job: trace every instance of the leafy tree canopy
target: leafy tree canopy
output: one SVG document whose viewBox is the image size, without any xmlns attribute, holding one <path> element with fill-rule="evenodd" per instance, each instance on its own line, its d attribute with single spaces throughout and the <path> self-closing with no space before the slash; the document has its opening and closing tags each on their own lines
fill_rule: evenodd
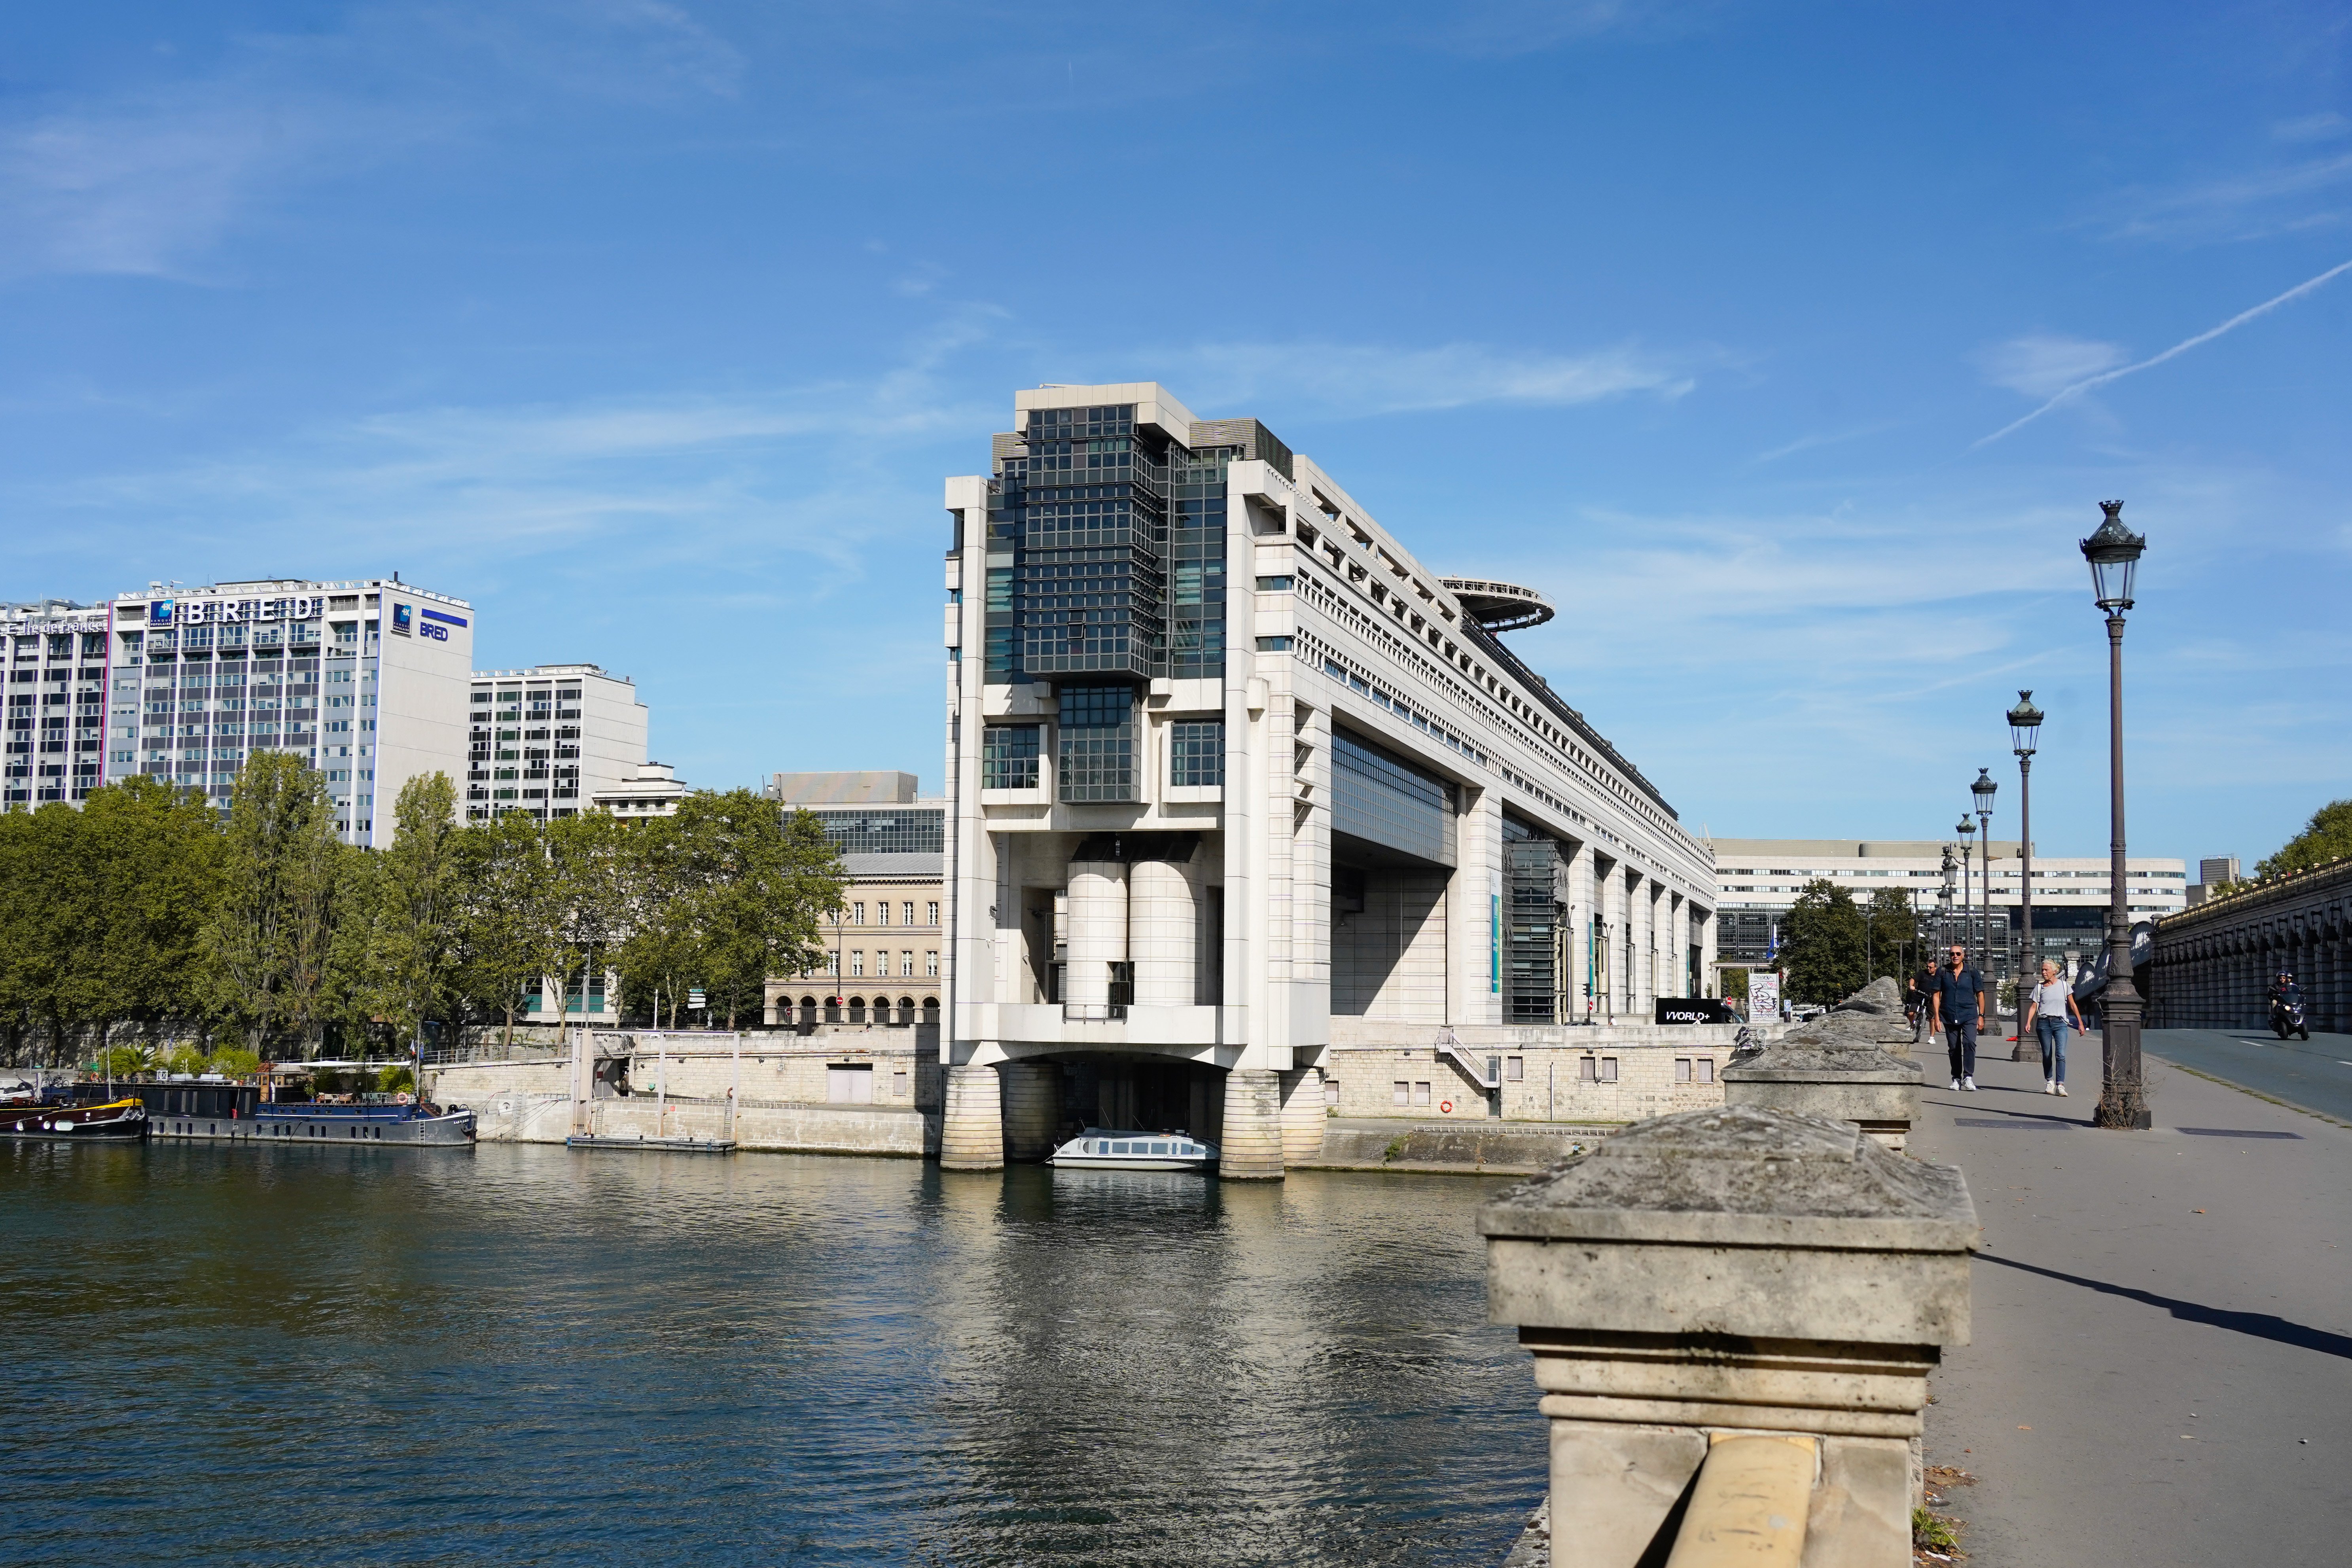
<svg viewBox="0 0 2352 1568">
<path fill-rule="evenodd" d="M 2313 868 L 2352 855 L 2352 798 L 2330 803 L 2314 813 L 2304 831 L 2256 866 L 2256 876 L 2264 878 Z"/>
</svg>

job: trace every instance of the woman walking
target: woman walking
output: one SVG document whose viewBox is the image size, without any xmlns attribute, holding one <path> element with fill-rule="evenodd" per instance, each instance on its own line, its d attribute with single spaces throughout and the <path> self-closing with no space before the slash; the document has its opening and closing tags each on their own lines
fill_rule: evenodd
<svg viewBox="0 0 2352 1568">
<path fill-rule="evenodd" d="M 2032 992 L 2024 1022 L 2038 1035 L 2045 1080 L 2044 1092 L 2066 1096 L 2064 1047 L 2070 1011 L 2075 1029 L 2087 1031 L 2071 988 L 2058 978 L 2058 965 L 2046 960 L 2041 966 L 2041 983 Z"/>
</svg>

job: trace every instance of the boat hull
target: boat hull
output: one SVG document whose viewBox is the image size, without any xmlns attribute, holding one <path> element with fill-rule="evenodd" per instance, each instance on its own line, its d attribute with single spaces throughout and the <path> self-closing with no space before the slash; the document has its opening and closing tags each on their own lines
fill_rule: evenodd
<svg viewBox="0 0 2352 1568">
<path fill-rule="evenodd" d="M 1150 1158 L 1056 1154 L 1048 1162 L 1057 1169 L 1142 1171 L 1147 1172 L 1201 1172 L 1212 1169 L 1216 1162 L 1207 1158 L 1196 1159 Z"/>
<path fill-rule="evenodd" d="M 251 1139 L 264 1143 L 325 1145 L 353 1147 L 464 1147 L 476 1142 L 476 1119 L 470 1110 L 436 1116 L 400 1114 L 411 1108 L 329 1107 L 283 1103 L 262 1106 L 251 1120 L 167 1119 L 157 1136 L 227 1141 Z M 186 1131 L 171 1131 L 172 1121 L 186 1121 Z"/>
<path fill-rule="evenodd" d="M 93 1105 L 12 1106 L 0 1108 L 0 1137 L 26 1141 L 65 1142 L 120 1142 L 144 1139 L 151 1129 L 144 1107 L 134 1099 Z"/>
</svg>

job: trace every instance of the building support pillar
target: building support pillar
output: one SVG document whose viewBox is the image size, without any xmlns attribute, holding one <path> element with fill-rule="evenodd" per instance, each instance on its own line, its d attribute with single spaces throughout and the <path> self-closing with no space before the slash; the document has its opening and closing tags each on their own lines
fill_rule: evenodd
<svg viewBox="0 0 2352 1568">
<path fill-rule="evenodd" d="M 1219 1173 L 1223 1179 L 1279 1180 L 1284 1176 L 1284 1138 L 1279 1074 L 1273 1070 L 1233 1068 L 1226 1077 Z"/>
<path fill-rule="evenodd" d="M 1281 1151 L 1285 1168 L 1309 1163 L 1320 1158 L 1328 1116 L 1324 1100 L 1324 1073 L 1318 1065 L 1279 1073 L 1281 1102 Z"/>
<path fill-rule="evenodd" d="M 1001 1169 L 1005 1161 L 1001 1082 L 994 1067 L 966 1064 L 948 1067 L 940 1161 L 943 1169 L 980 1171 Z"/>
<path fill-rule="evenodd" d="M 1008 1161 L 1034 1162 L 1045 1160 L 1054 1150 L 1054 1136 L 1059 1125 L 1062 1073 L 1059 1064 L 1047 1061 L 1007 1061 L 997 1065 L 1003 1116 L 1002 1158 Z"/>
</svg>

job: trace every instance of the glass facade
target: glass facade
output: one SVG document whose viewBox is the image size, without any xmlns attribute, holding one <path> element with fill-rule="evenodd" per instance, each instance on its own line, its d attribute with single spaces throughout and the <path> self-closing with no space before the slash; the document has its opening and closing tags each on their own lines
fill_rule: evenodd
<svg viewBox="0 0 2352 1568">
<path fill-rule="evenodd" d="M 1060 693 L 1058 798 L 1065 802 L 1139 800 L 1135 763 L 1135 689 L 1129 686 L 1065 686 Z"/>
<path fill-rule="evenodd" d="M 1433 864 L 1452 866 L 1456 860 L 1455 787 L 1378 746 L 1336 728 L 1332 732 L 1332 830 Z"/>
<path fill-rule="evenodd" d="M 1067 674 L 1209 679 L 1223 675 L 1226 636 L 1226 479 L 1232 460 L 1262 457 L 1288 474 L 1290 451 L 1254 420 L 1200 422 L 1181 439 L 1136 421 L 1134 405 L 1034 410 L 998 460 L 991 497 L 984 598 L 986 680 L 1005 683 Z"/>
<path fill-rule="evenodd" d="M 1223 759 L 1224 727 L 1223 721 L 1175 722 L 1170 726 L 1170 784 L 1181 787 L 1221 786 L 1223 783 Z"/>
<path fill-rule="evenodd" d="M 1032 724 L 1012 725 L 990 725 L 984 729 L 982 756 L 982 785 L 984 789 L 1034 789 L 1039 782 L 1041 725 Z"/>
<path fill-rule="evenodd" d="M 1562 945 L 1564 900 L 1559 876 L 1567 856 L 1558 842 L 1507 816 L 1502 823 L 1506 886 L 1503 992 L 1507 1024 L 1548 1024 L 1563 1022 L 1560 989 L 1568 974 Z"/>
<path fill-rule="evenodd" d="M 878 807 L 810 807 L 824 827 L 827 841 L 844 855 L 919 853 L 937 855 L 944 852 L 944 811 L 939 806 Z M 885 902 L 877 923 L 889 924 L 889 905 Z M 911 923 L 912 904 L 905 905 L 906 923 Z"/>
</svg>

